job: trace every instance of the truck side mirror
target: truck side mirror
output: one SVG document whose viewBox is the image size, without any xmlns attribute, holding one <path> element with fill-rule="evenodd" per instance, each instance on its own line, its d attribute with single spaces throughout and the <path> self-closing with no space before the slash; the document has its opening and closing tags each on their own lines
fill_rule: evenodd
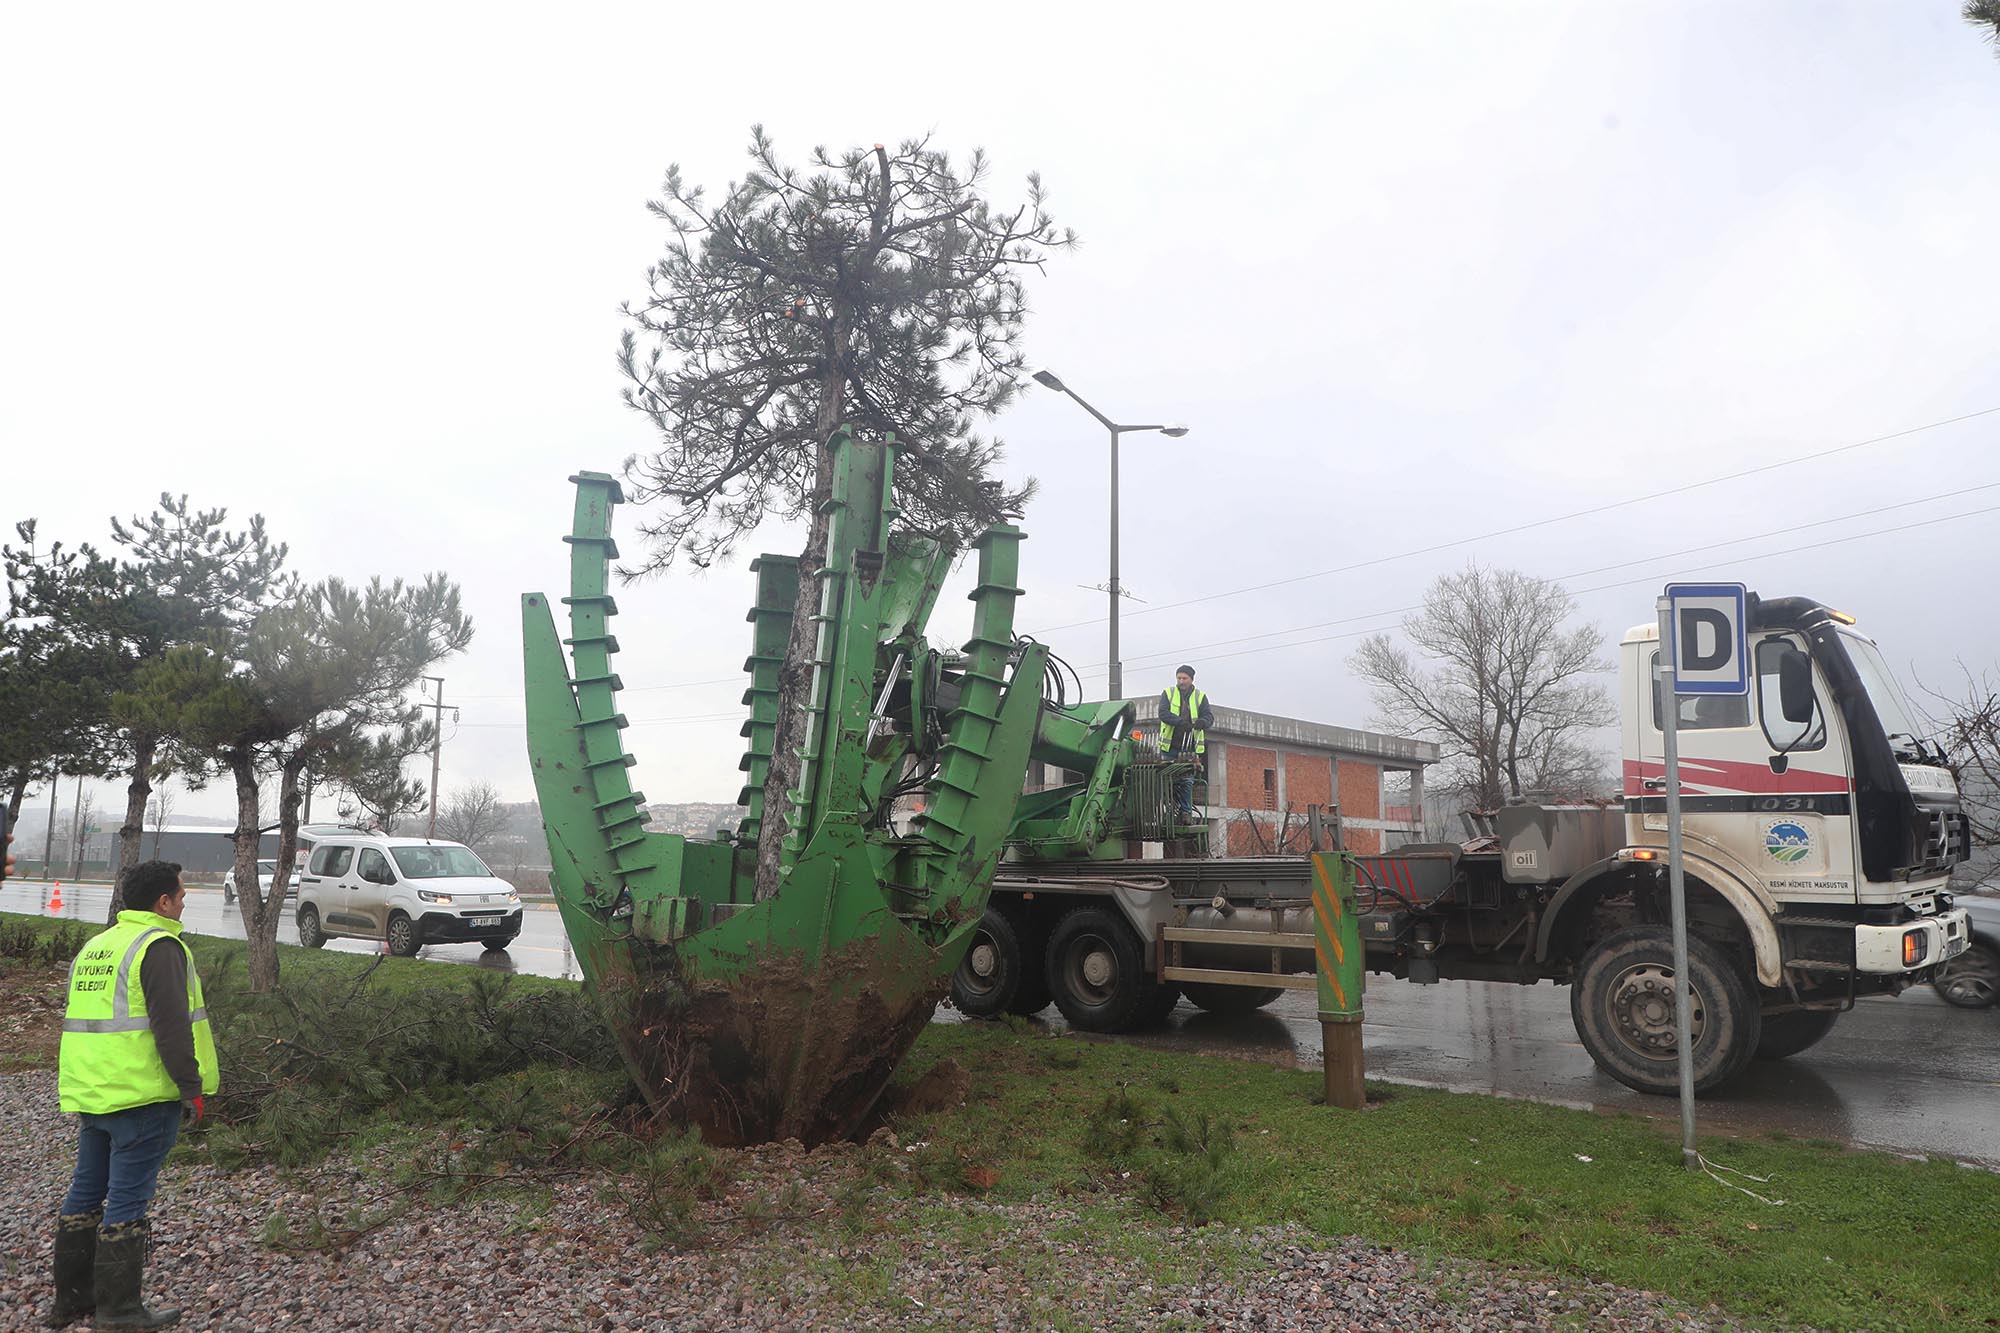
<svg viewBox="0 0 2000 1333">
<path fill-rule="evenodd" d="M 1809 655 L 1794 648 L 1787 647 L 1779 661 L 1779 678 L 1781 710 L 1786 721 L 1802 727 L 1812 721 L 1815 710 L 1815 699 L 1812 681 L 1812 663 Z"/>
</svg>

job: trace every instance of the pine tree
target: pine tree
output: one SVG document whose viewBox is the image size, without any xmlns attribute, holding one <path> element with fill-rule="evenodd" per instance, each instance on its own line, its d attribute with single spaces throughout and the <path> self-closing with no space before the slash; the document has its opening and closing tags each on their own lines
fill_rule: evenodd
<svg viewBox="0 0 2000 1333">
<path fill-rule="evenodd" d="M 413 585 L 377 579 L 358 589 L 336 579 L 314 584 L 288 605 L 269 611 L 242 633 L 229 655 L 193 647 L 170 652 L 154 669 L 163 679 L 148 682 L 160 695 L 184 699 L 173 730 L 230 774 L 236 790 L 235 873 L 248 948 L 250 986 L 262 992 L 278 984 L 276 933 L 296 856 L 305 770 L 337 782 L 360 780 L 429 747 L 432 730 L 408 695 L 421 675 L 443 657 L 466 648 L 474 628 L 461 609 L 458 588 L 440 574 Z M 276 865 L 268 894 L 259 888 L 256 867 L 262 834 L 263 783 L 275 778 L 278 784 Z"/>
<path fill-rule="evenodd" d="M 810 520 L 791 638 L 779 676 L 778 725 L 758 861 L 758 897 L 774 893 L 810 678 L 814 574 L 824 562 L 831 480 L 829 440 L 843 422 L 863 433 L 893 433 L 905 449 L 895 475 L 903 522 L 959 550 L 987 524 L 1019 514 L 1034 483 L 1011 490 L 998 479 L 1002 443 L 974 428 L 1012 399 L 1023 368 L 1024 275 L 1075 240 L 1047 215 L 1040 180 L 1030 174 L 1024 205 L 997 211 L 982 196 L 987 161 L 976 151 L 960 170 L 926 138 L 833 155 L 816 147 L 804 169 L 783 163 L 761 125 L 752 129 L 749 172 L 713 203 L 671 166 L 653 211 L 671 229 L 665 254 L 648 272 L 648 299 L 632 305 L 618 360 L 629 381 L 624 398 L 658 427 L 664 447 L 626 464 L 636 499 L 666 501 L 665 510 L 642 524 L 650 552 L 634 573 L 659 571 L 679 559 L 706 567 L 767 519 Z"/>
</svg>

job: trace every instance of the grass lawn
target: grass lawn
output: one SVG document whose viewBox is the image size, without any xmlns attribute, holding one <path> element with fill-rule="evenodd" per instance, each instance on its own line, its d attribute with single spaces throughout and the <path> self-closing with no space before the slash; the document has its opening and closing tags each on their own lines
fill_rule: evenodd
<svg viewBox="0 0 2000 1333">
<path fill-rule="evenodd" d="M 1168 1282 L 1189 1257 L 1148 1243 L 1149 1225 L 1162 1219 L 1238 1228 L 1289 1223 L 1332 1238 L 1353 1235 L 1430 1254 L 1490 1260 L 1522 1270 L 1646 1289 L 1764 1322 L 1879 1330 L 2000 1328 L 2000 1175 L 1780 1137 L 1704 1141 L 1704 1151 L 1726 1165 L 1770 1180 L 1741 1182 L 1782 1204 L 1772 1205 L 1680 1167 L 1677 1125 L 1492 1098 L 1371 1084 L 1369 1110 L 1347 1114 L 1318 1105 L 1320 1074 L 1063 1034 L 1023 1023 L 932 1025 L 898 1077 L 902 1087 L 953 1063 L 968 1077 L 962 1105 L 891 1120 L 901 1146 L 855 1146 L 850 1171 L 870 1190 L 894 1194 L 905 1203 L 870 1241 L 890 1263 L 899 1233 L 950 1227 L 970 1246 L 1006 1247 L 1006 1213 L 959 1207 L 962 1201 L 1054 1203 L 1075 1211 L 1081 1240 L 1111 1253 L 1157 1253 L 1157 1277 Z M 389 958 L 369 978 L 370 1009 L 469 992 L 494 980 L 481 970 Z M 285 979 L 326 985 L 357 976 L 373 959 L 280 946 Z M 241 943 L 196 940 L 204 976 L 241 967 Z M 517 976 L 506 981 L 508 996 L 574 995 L 576 983 Z M 0 938 L 33 918 L 0 915 Z M 852 1274 L 861 1300 L 873 1272 L 864 1264 Z M 1215 1259 L 1241 1247 L 1218 1230 Z M 0 959 L 20 983 L 20 960 Z M 59 988 L 60 969 L 41 968 Z"/>
</svg>

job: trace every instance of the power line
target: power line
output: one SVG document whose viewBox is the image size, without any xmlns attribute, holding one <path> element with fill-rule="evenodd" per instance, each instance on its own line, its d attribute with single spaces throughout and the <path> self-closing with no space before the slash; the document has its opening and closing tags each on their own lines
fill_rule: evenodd
<svg viewBox="0 0 2000 1333">
<path fill-rule="evenodd" d="M 1975 510 L 1822 541 L 1734 558 L 1731 564 L 1741 564 L 1805 552 L 1973 517 L 2000 512 L 2000 504 Z M 1213 661 L 1358 637 L 1396 627 L 1394 622 L 1368 628 L 1315 638 L 1209 655 L 1206 660 Z M 1660 575 L 1652 575 L 1576 590 L 1575 596 L 1653 583 Z M 1165 652 L 1144 657 L 1132 665 L 1149 666 L 1174 660 L 1182 652 Z M 1350 617 L 1356 619 L 1402 614 L 1415 608 L 1405 608 L 1401 611 L 1381 611 L 1367 617 Z M 1714 566 L 1702 566 L 1692 570 L 1674 570 L 1673 573 L 1695 573 Z M 1246 638 L 1221 642 L 1248 642 Z M 1078 669 L 1095 673 L 1096 667 Z"/>
<path fill-rule="evenodd" d="M 634 693 L 675 690 L 725 684 L 744 684 L 748 679 L 747 673 L 740 673 L 730 677 L 696 681 L 625 687 L 623 692 Z M 524 700 L 524 695 L 518 692 L 501 694 L 461 695 L 459 700 Z"/>
<path fill-rule="evenodd" d="M 1559 582 L 1702 553 L 1725 547 L 1777 537 L 2000 488 L 2000 480 L 1967 487 L 1959 487 L 1943 493 L 1759 533 L 1724 540 L 1555 576 L 1552 581 Z M 1423 609 L 1418 605 L 1382 610 L 1199 644 L 1158 650 L 1140 660 L 1196 654 L 1210 647 L 1227 646 L 1383 617 L 1408 614 Z M 1095 670 L 1107 665 L 1099 661 L 1078 669 Z"/>
<path fill-rule="evenodd" d="M 742 711 L 701 715 L 679 715 L 648 719 L 633 719 L 628 721 L 628 727 L 640 727 L 697 723 L 727 720 L 740 723 L 745 715 Z M 461 728 L 503 729 L 524 730 L 526 725 L 525 721 L 510 721 L 506 722 L 460 722 Z"/>
<path fill-rule="evenodd" d="M 1127 613 L 1127 619 L 1372 567 L 1464 546 L 1616 510 L 1770 472 L 1785 467 L 1827 458 L 2000 412 L 2000 405 L 1907 429 L 1648 493 L 1454 540 L 1382 556 L 1347 565 L 1208 594 Z M 1062 630 L 1101 623 L 1108 617 L 1097 617 L 1036 630 L 1037 635 L 1043 638 Z"/>
</svg>

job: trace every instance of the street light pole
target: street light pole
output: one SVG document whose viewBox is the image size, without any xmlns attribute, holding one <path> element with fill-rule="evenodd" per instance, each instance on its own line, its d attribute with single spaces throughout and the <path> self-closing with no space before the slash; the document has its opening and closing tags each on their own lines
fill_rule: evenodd
<svg viewBox="0 0 2000 1333">
<path fill-rule="evenodd" d="M 1115 700 L 1123 697 L 1122 666 L 1119 625 L 1121 596 L 1119 562 L 1120 535 L 1119 470 L 1121 428 L 1113 424 L 1110 428 L 1109 549 L 1108 618 L 1109 680 L 1108 697 Z"/>
<path fill-rule="evenodd" d="M 1122 591 L 1119 566 L 1119 533 L 1120 511 L 1119 472 L 1121 435 L 1126 432 L 1157 431 L 1171 438 L 1181 438 L 1189 432 L 1185 425 L 1149 424 L 1120 424 L 1113 421 L 1072 390 L 1058 377 L 1048 370 L 1034 372 L 1033 378 L 1044 386 L 1067 395 L 1108 430 L 1110 437 L 1110 478 L 1108 619 L 1109 697 L 1116 700 L 1123 697 L 1122 665 L 1119 626 Z"/>
</svg>

